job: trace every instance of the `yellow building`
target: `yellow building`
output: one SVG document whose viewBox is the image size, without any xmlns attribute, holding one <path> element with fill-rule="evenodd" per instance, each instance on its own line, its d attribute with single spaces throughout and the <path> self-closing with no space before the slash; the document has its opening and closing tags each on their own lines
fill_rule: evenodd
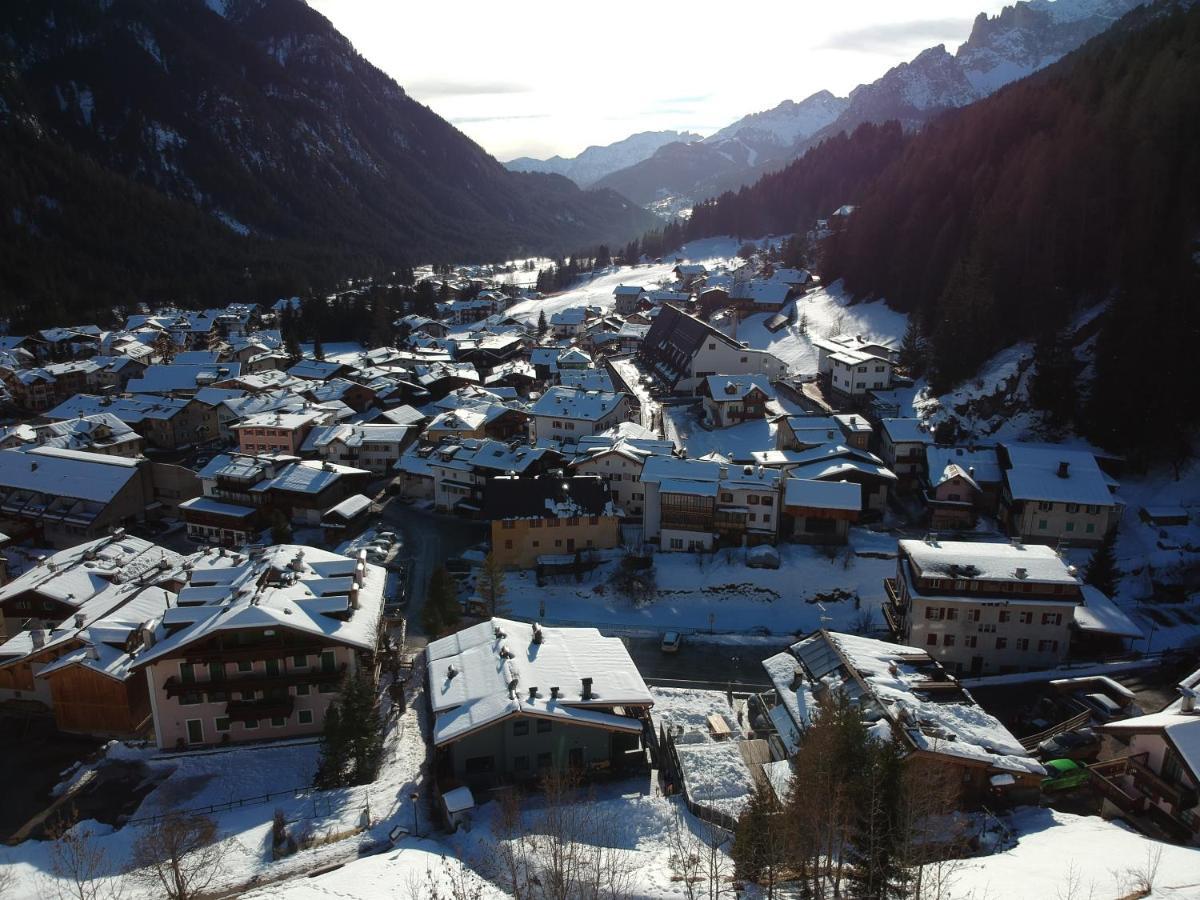
<svg viewBox="0 0 1200 900">
<path fill-rule="evenodd" d="M 620 541 L 619 522 L 621 511 L 613 504 L 607 483 L 594 476 L 566 477 L 546 475 L 534 478 L 495 477 L 486 486 L 481 517 L 491 520 L 492 553 L 504 567 L 527 568 L 536 565 L 540 557 L 570 557 L 590 550 L 615 548 Z"/>
</svg>

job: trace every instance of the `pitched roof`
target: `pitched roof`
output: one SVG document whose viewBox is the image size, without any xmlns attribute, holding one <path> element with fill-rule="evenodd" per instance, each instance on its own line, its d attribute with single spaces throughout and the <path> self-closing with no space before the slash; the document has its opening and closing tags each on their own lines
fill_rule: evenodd
<svg viewBox="0 0 1200 900">
<path fill-rule="evenodd" d="M 520 518 L 558 518 L 608 516 L 617 514 L 606 485 L 598 476 L 577 476 L 565 477 L 544 475 L 534 478 L 522 478 L 507 476 L 497 476 L 488 481 L 484 491 L 481 518 L 494 520 Z"/>
</svg>

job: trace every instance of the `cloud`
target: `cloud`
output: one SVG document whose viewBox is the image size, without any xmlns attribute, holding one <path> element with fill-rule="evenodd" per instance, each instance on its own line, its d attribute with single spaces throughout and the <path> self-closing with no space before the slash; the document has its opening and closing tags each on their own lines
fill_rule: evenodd
<svg viewBox="0 0 1200 900">
<path fill-rule="evenodd" d="M 533 87 L 520 83 L 497 81 L 458 81 L 451 79 L 440 79 L 434 78 L 407 83 L 404 88 L 411 95 L 425 98 L 466 96 L 521 94 L 530 92 Z"/>
<path fill-rule="evenodd" d="M 915 44 L 930 46 L 951 41 L 963 40 L 970 31 L 973 18 L 942 18 L 883 23 L 832 33 L 815 48 L 818 49 L 894 53 L 901 47 Z"/>
<path fill-rule="evenodd" d="M 489 116 L 455 117 L 448 119 L 453 124 L 466 124 L 505 121 L 531 119 L 544 119 L 550 117 L 548 113 L 538 113 L 534 114 L 500 115 Z"/>
</svg>

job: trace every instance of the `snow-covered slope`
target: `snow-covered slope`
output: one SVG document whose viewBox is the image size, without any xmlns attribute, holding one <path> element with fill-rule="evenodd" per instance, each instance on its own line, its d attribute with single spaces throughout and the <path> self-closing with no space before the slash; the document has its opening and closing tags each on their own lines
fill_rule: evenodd
<svg viewBox="0 0 1200 900">
<path fill-rule="evenodd" d="M 823 90 L 798 103 L 789 99 L 772 109 L 748 115 L 704 139 L 705 143 L 711 145 L 735 139 L 751 145 L 768 145 L 787 146 L 820 130 L 835 120 L 847 106 L 847 99 L 837 97 L 828 91 Z"/>
<path fill-rule="evenodd" d="M 521 156 L 504 164 L 509 170 L 523 172 L 542 172 L 562 175 L 574 181 L 581 187 L 586 187 L 612 172 L 634 165 L 651 156 L 662 146 L 672 143 L 689 143 L 700 139 L 700 135 L 689 132 L 666 130 L 634 134 L 620 141 L 605 146 L 591 145 L 575 157 L 554 156 L 544 160 Z"/>
</svg>

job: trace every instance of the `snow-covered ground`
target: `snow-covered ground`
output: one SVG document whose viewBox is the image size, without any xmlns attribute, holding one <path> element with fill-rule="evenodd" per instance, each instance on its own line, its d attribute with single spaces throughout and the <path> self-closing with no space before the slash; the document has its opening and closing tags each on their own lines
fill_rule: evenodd
<svg viewBox="0 0 1200 900">
<path fill-rule="evenodd" d="M 308 791 L 320 756 L 317 741 L 295 741 L 176 754 L 159 754 L 153 749 L 131 749 L 114 741 L 106 759 L 143 762 L 156 775 L 167 773 L 131 816 L 135 822 L 117 830 L 92 820 L 75 826 L 91 830 L 95 847 L 103 851 L 110 866 L 119 871 L 128 868 L 134 843 L 154 823 L 138 824 L 136 819 L 175 810 L 200 810 L 246 800 L 246 805 L 212 812 L 223 845 L 221 873 L 215 886 L 239 889 L 256 879 L 267 881 L 308 872 L 323 865 L 355 858 L 358 840 L 383 840 L 393 825 L 412 823 L 411 793 L 418 787 L 426 752 L 418 718 L 424 702 L 418 695 L 404 715 L 391 718 L 386 731 L 384 757 L 379 776 L 373 784 L 340 790 Z M 0 847 L 0 868 L 14 872 L 17 881 L 4 900 L 38 899 L 56 895 L 49 842 L 29 840 L 18 845 Z M 366 814 L 372 827 L 363 837 L 333 841 L 275 862 L 271 858 L 271 828 L 276 808 L 284 812 L 293 834 L 306 829 L 321 838 L 353 834 Z M 160 891 L 130 883 L 127 898 L 158 898 Z M 263 801 L 257 799 L 280 790 L 289 793 Z M 71 774 L 72 781 L 84 776 L 82 767 Z"/>
<path fill-rule="evenodd" d="M 1144 896 L 1134 892 L 1141 888 L 1140 878 L 1161 850 L 1150 897 L 1173 900 L 1200 897 L 1200 849 L 1180 847 L 1152 841 L 1119 825 L 1096 817 L 1082 817 L 1043 808 L 1028 807 L 1017 810 L 1010 823 L 1019 839 L 1015 848 L 990 856 L 966 861 L 951 874 L 948 896 L 965 900 L 1023 900 L 1030 898 L 1090 898 Z"/>
<path fill-rule="evenodd" d="M 556 313 L 573 307 L 596 306 L 608 310 L 614 306 L 613 289 L 622 284 L 655 289 L 674 280 L 675 256 L 679 256 L 692 263 L 702 263 L 708 267 L 736 261 L 736 253 L 740 245 L 735 238 L 719 237 L 695 241 L 685 245 L 674 255 L 664 259 L 664 263 L 613 267 L 606 272 L 566 291 L 552 295 L 540 300 L 529 300 L 513 305 L 507 313 L 521 321 L 534 322 L 543 311 L 548 319 Z"/>
<path fill-rule="evenodd" d="M 541 618 L 549 623 L 623 627 L 651 634 L 670 628 L 720 632 L 742 632 L 762 627 L 777 635 L 804 634 L 824 625 L 837 630 L 858 631 L 868 613 L 874 627 L 882 627 L 883 578 L 895 574 L 895 560 L 857 556 L 853 547 L 861 542 L 873 552 L 879 551 L 879 542 L 871 533 L 854 528 L 851 547 L 825 549 L 800 545 L 780 544 L 781 566 L 778 570 L 747 568 L 744 549 L 730 549 L 713 554 L 659 553 L 654 556 L 654 573 L 658 590 L 654 601 L 639 607 L 614 591 L 611 582 L 618 563 L 604 563 L 578 583 L 569 579 L 537 589 L 532 572 L 511 573 L 508 577 L 507 603 L 517 618 Z M 894 539 L 884 542 L 894 554 Z"/>
<path fill-rule="evenodd" d="M 818 370 L 818 355 L 811 339 L 847 335 L 890 344 L 898 348 L 907 326 L 907 316 L 888 308 L 883 301 L 851 304 L 840 280 L 809 292 L 795 302 L 795 321 L 774 334 L 766 330 L 765 323 L 774 316 L 770 314 L 754 314 L 735 324 L 731 316 L 715 317 L 711 324 L 755 349 L 767 350 L 779 358 L 796 374 L 815 374 Z"/>
</svg>

